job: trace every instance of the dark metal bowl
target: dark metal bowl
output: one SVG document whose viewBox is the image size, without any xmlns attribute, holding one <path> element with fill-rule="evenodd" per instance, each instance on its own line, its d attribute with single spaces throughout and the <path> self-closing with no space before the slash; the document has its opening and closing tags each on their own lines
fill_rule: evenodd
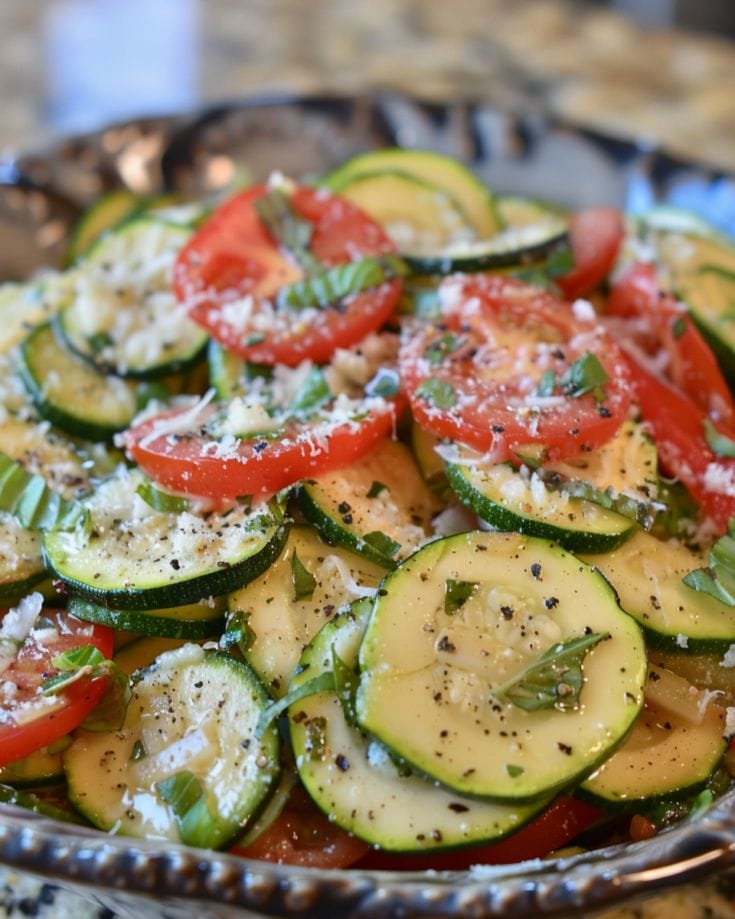
<svg viewBox="0 0 735 919">
<path fill-rule="evenodd" d="M 433 105 L 391 95 L 379 98 L 279 99 L 230 105 L 192 117 L 145 119 L 82 136 L 0 166 L 0 274 L 20 278 L 39 265 L 58 265 L 72 220 L 103 191 L 122 186 L 144 194 L 170 191 L 200 194 L 224 188 L 243 163 L 255 181 L 276 169 L 299 176 L 326 170 L 359 150 L 391 144 L 434 149 L 460 156 L 499 192 L 518 192 L 572 206 L 607 202 L 636 212 L 659 200 L 686 206 L 735 235 L 735 184 L 731 178 L 672 158 L 643 145 L 572 128 L 540 118 L 512 115 L 478 104 Z M 735 867 L 735 792 L 719 800 L 706 814 L 644 843 L 607 848 L 567 858 L 479 868 L 471 872 L 394 874 L 362 871 L 331 871 L 283 867 L 160 842 L 132 840 L 45 819 L 10 806 L 0 806 L 0 862 L 93 893 L 105 904 L 125 915 L 175 917 L 309 916 L 336 919 L 408 919 L 414 917 L 568 916 L 594 910 Z"/>
</svg>

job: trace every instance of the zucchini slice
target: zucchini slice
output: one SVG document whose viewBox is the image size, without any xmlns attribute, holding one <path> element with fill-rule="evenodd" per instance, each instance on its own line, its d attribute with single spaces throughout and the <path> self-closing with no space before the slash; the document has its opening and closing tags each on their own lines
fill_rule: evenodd
<svg viewBox="0 0 735 919">
<path fill-rule="evenodd" d="M 407 556 L 431 534 L 431 518 L 439 509 L 435 497 L 427 487 L 409 449 L 401 443 L 385 438 L 377 447 L 359 461 L 349 466 L 304 482 L 299 491 L 299 503 L 303 514 L 320 532 L 327 541 L 345 546 L 384 568 L 394 568 L 397 560 Z"/>
<path fill-rule="evenodd" d="M 543 797 L 531 803 L 507 804 L 479 800 L 458 795 L 398 766 L 381 745 L 348 723 L 337 692 L 323 692 L 308 696 L 290 707 L 289 714 L 290 733 L 300 778 L 315 803 L 340 827 L 384 851 L 395 852 L 433 852 L 496 840 L 519 828 L 549 801 Z M 291 690 L 333 668 L 333 653 L 352 671 L 356 668 L 359 648 L 371 610 L 371 602 L 359 601 L 324 626 L 303 653 Z"/>
<path fill-rule="evenodd" d="M 581 785 L 580 794 L 606 809 L 638 810 L 642 802 L 651 803 L 658 799 L 685 797 L 701 789 L 718 766 L 727 746 L 725 738 L 725 711 L 721 706 L 711 704 L 706 694 L 663 668 L 651 667 L 648 676 L 645 707 L 638 717 L 628 738 L 605 763 Z"/>
<path fill-rule="evenodd" d="M 632 538 L 611 552 L 586 559 L 606 577 L 615 589 L 621 605 L 644 629 L 647 641 L 651 646 L 665 650 L 686 650 L 690 652 L 725 652 L 735 641 L 735 609 L 724 604 L 708 594 L 694 590 L 683 583 L 682 578 L 691 571 L 707 565 L 703 557 L 673 540 L 663 541 L 643 532 L 636 532 Z"/>
<path fill-rule="evenodd" d="M 155 378 L 177 372 L 195 363 L 200 359 L 208 337 L 206 332 L 187 317 L 185 306 L 179 304 L 172 289 L 173 266 L 179 250 L 191 234 L 187 228 L 150 217 L 142 217 L 124 225 L 116 232 L 102 238 L 73 272 L 74 286 L 68 305 L 59 314 L 59 327 L 71 349 L 103 372 L 112 372 L 121 377 L 140 378 Z"/>
<path fill-rule="evenodd" d="M 113 435 L 129 426 L 137 410 L 136 385 L 112 375 L 104 374 L 76 356 L 58 340 L 51 321 L 36 327 L 24 342 L 21 350 L 22 360 L 20 369 L 23 380 L 40 415 L 70 434 L 95 441 L 112 439 Z"/>
<path fill-rule="evenodd" d="M 190 644 L 160 655 L 153 664 L 134 678 L 133 695 L 120 731 L 93 733 L 81 731 L 63 757 L 70 802 L 98 828 L 127 835 L 170 840 L 212 849 L 225 846 L 255 819 L 271 791 L 279 772 L 279 740 L 274 725 L 257 738 L 255 731 L 258 717 L 268 703 L 268 695 L 247 665 L 219 652 L 205 651 L 198 645 Z"/>
<path fill-rule="evenodd" d="M 20 759 L 5 765 L 0 770 L 0 783 L 11 785 L 20 788 L 28 788 L 58 784 L 64 781 L 64 773 L 62 755 L 62 751 L 71 741 L 67 736 L 54 744 L 51 750 L 45 747 L 35 751 Z"/>
<path fill-rule="evenodd" d="M 360 726 L 420 772 L 461 794 L 518 802 L 563 789 L 595 769 L 625 737 L 642 706 L 646 671 L 645 649 L 638 625 L 619 608 L 612 588 L 600 574 L 554 544 L 516 534 L 472 532 L 440 539 L 423 547 L 383 580 L 359 654 L 360 678 L 355 707 Z"/>
<path fill-rule="evenodd" d="M 110 609 L 77 597 L 72 597 L 68 604 L 68 612 L 80 619 L 140 635 L 185 640 L 198 640 L 219 636 L 224 629 L 225 619 L 223 613 L 226 602 L 221 598 L 210 597 L 182 606 L 152 610 L 120 610 Z"/>
<path fill-rule="evenodd" d="M 397 148 L 386 148 L 379 150 L 366 152 L 351 158 L 324 178 L 322 183 L 337 193 L 354 176 L 372 172 L 396 170 L 431 184 L 452 198 L 468 218 L 477 238 L 490 237 L 502 228 L 496 208 L 494 196 L 488 186 L 460 161 L 450 156 L 432 151 Z"/>
<path fill-rule="evenodd" d="M 311 527 L 292 526 L 282 553 L 262 575 L 228 597 L 228 606 L 231 612 L 242 611 L 252 632 L 251 643 L 246 653 L 247 660 L 273 695 L 279 697 L 284 694 L 304 647 L 330 617 L 358 597 L 372 596 L 385 571 L 373 563 L 341 547 L 327 545 Z"/>
<path fill-rule="evenodd" d="M 198 602 L 201 597 L 218 596 L 235 589 L 262 573 L 279 554 L 286 534 L 284 525 L 278 522 L 265 510 L 251 510 L 239 504 L 227 511 L 202 516 L 188 511 L 178 513 L 153 510 L 135 491 L 145 479 L 139 471 L 122 470 L 119 475 L 105 481 L 84 502 L 90 513 L 91 531 L 49 532 L 44 535 L 43 548 L 49 566 L 66 585 L 70 593 L 115 610 L 154 610 Z"/>
<path fill-rule="evenodd" d="M 94 243 L 104 234 L 114 229 L 140 211 L 144 203 L 144 199 L 128 189 L 116 189 L 102 196 L 81 215 L 73 228 L 67 251 L 64 258 L 65 265 L 70 266 L 87 253 Z"/>
</svg>

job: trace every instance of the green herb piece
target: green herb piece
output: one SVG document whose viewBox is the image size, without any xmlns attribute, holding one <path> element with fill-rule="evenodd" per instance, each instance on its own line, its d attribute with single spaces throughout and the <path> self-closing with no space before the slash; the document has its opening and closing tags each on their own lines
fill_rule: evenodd
<svg viewBox="0 0 735 919">
<path fill-rule="evenodd" d="M 542 268 L 547 277 L 552 278 L 558 277 L 566 274 L 573 270 L 576 265 L 573 252 L 567 241 L 552 252 Z"/>
<path fill-rule="evenodd" d="M 444 611 L 446 615 L 453 615 L 460 609 L 473 593 L 474 589 L 478 586 L 477 582 L 472 582 L 448 578 L 445 582 Z"/>
<path fill-rule="evenodd" d="M 323 270 L 323 266 L 311 253 L 309 249 L 313 232 L 313 225 L 296 212 L 287 193 L 282 188 L 275 188 L 268 191 L 254 202 L 254 208 L 262 224 L 275 241 L 286 250 L 308 275 L 318 274 Z"/>
<path fill-rule="evenodd" d="M 22 465 L 4 454 L 0 453 L 0 510 L 13 515 L 23 527 L 33 530 L 56 531 L 69 531 L 89 526 L 89 512 L 80 502 L 66 499 L 49 487 L 41 476 L 28 473 L 23 469 Z"/>
<path fill-rule="evenodd" d="M 82 724 L 83 728 L 90 731 L 101 732 L 119 729 L 122 725 L 130 696 L 130 679 L 114 661 L 106 659 L 97 648 L 90 644 L 66 650 L 51 660 L 51 665 L 61 672 L 41 683 L 41 693 L 45 696 L 55 695 L 63 691 L 78 680 L 85 678 L 90 679 L 107 678 L 108 688 L 102 700 Z"/>
<path fill-rule="evenodd" d="M 566 395 L 572 398 L 577 398 L 589 393 L 593 393 L 598 401 L 604 400 L 604 385 L 609 379 L 605 370 L 596 355 L 590 352 L 586 352 L 579 359 L 569 366 L 559 381 L 559 386 Z"/>
<path fill-rule="evenodd" d="M 455 352 L 464 344 L 464 340 L 456 335 L 452 332 L 448 332 L 428 345 L 424 352 L 424 357 L 430 365 L 437 366 L 442 363 L 445 357 Z"/>
<path fill-rule="evenodd" d="M 389 368 L 380 368 L 375 375 L 365 386 L 365 392 L 368 397 L 375 397 L 390 398 L 394 396 L 399 392 L 400 386 L 400 378 L 397 371 Z"/>
<path fill-rule="evenodd" d="M 735 458 L 735 441 L 727 436 L 719 432 L 709 420 L 705 418 L 703 422 L 706 443 L 716 455 L 729 458 Z"/>
<path fill-rule="evenodd" d="M 253 645 L 256 637 L 255 633 L 249 623 L 249 614 L 240 609 L 235 609 L 228 612 L 226 618 L 225 630 L 219 640 L 219 648 L 226 651 L 236 645 L 244 657 Z"/>
<path fill-rule="evenodd" d="M 363 541 L 375 549 L 384 556 L 391 557 L 400 550 L 401 544 L 397 542 L 385 534 L 379 531 L 373 531 L 366 534 L 362 537 Z"/>
<path fill-rule="evenodd" d="M 521 445 L 514 450 L 515 454 L 522 463 L 531 469 L 537 470 L 548 459 L 548 449 L 545 445 L 535 444 Z"/>
<path fill-rule="evenodd" d="M 300 560 L 295 550 L 291 557 L 291 567 L 293 590 L 293 597 L 294 601 L 311 598 L 317 586 L 317 581 Z"/>
<path fill-rule="evenodd" d="M 343 711 L 346 722 L 353 727 L 357 726 L 356 698 L 359 679 L 357 671 L 347 665 L 338 654 L 335 645 L 332 645 L 331 651 L 332 657 L 332 667 L 334 679 L 334 687 Z"/>
<path fill-rule="evenodd" d="M 561 492 L 568 497 L 593 503 L 633 520 L 645 530 L 650 530 L 657 518 L 658 513 L 665 510 L 665 505 L 658 501 L 640 499 L 632 495 L 618 493 L 610 486 L 603 490 L 583 480 L 568 479 L 553 471 L 536 470 L 548 490 Z"/>
<path fill-rule="evenodd" d="M 312 414 L 332 399 L 333 397 L 326 378 L 322 370 L 314 365 L 310 370 L 296 391 L 290 407 L 290 413 L 302 418 Z"/>
<path fill-rule="evenodd" d="M 191 507 L 191 503 L 186 497 L 159 490 L 150 480 L 146 479 L 140 483 L 136 489 L 136 494 L 142 498 L 144 502 L 157 511 L 169 513 L 182 513 L 188 511 Z"/>
<path fill-rule="evenodd" d="M 108 332 L 100 331 L 89 335 L 86 339 L 87 343 L 93 355 L 96 355 L 103 351 L 104 349 L 113 345 L 113 340 Z"/>
<path fill-rule="evenodd" d="M 379 256 L 367 256 L 351 262 L 343 263 L 281 288 L 277 297 L 277 306 L 281 308 L 300 309 L 312 308 L 321 309 L 333 307 L 349 297 L 379 286 L 389 280 L 405 275 L 408 269 L 404 262 L 396 256 L 389 254 Z"/>
<path fill-rule="evenodd" d="M 289 707 L 302 699 L 323 692 L 335 692 L 335 674 L 331 671 L 326 671 L 310 679 L 288 692 L 284 697 L 271 703 L 260 714 L 255 731 L 255 736 L 259 739 L 276 719 Z"/>
<path fill-rule="evenodd" d="M 506 768 L 507 774 L 511 777 L 517 777 L 523 774 L 526 770 L 522 767 L 514 764 L 506 764 Z"/>
<path fill-rule="evenodd" d="M 553 708 L 563 711 L 577 710 L 583 679 L 582 664 L 586 654 L 600 642 L 609 637 L 609 633 L 593 633 L 555 644 L 527 666 L 518 674 L 496 688 L 493 693 L 500 701 L 509 702 L 526 711 L 534 711 Z"/>
<path fill-rule="evenodd" d="M 682 316 L 679 316 L 672 322 L 671 331 L 675 339 L 681 338 L 686 332 L 688 327 L 686 319 Z"/>
<path fill-rule="evenodd" d="M 215 818 L 210 809 L 201 783 L 194 774 L 187 770 L 182 771 L 155 784 L 155 789 L 162 800 L 170 805 L 178 826 L 181 840 L 184 844 L 201 847 L 210 847 L 212 838 L 217 838 L 218 830 Z"/>
<path fill-rule="evenodd" d="M 146 752 L 143 744 L 141 740 L 137 739 L 134 744 L 130 756 L 130 762 L 138 762 L 147 756 Z"/>
<path fill-rule="evenodd" d="M 548 397 L 552 396 L 557 384 L 555 371 L 551 370 L 546 370 L 541 377 L 536 392 L 539 397 Z"/>
<path fill-rule="evenodd" d="M 731 607 L 735 607 L 735 518 L 731 518 L 728 524 L 728 534 L 723 536 L 714 543 L 709 552 L 708 567 L 697 569 L 687 574 L 682 580 L 686 585 L 695 590 L 711 595 L 724 604 Z"/>
<path fill-rule="evenodd" d="M 424 399 L 432 405 L 438 408 L 445 409 L 449 409 L 455 405 L 457 399 L 455 391 L 451 384 L 438 378 L 430 377 L 422 382 L 415 391 L 415 395 Z"/>
<path fill-rule="evenodd" d="M 375 480 L 372 483 L 366 495 L 366 497 L 371 499 L 377 497 L 384 491 L 389 490 L 386 485 L 379 481 Z"/>
</svg>

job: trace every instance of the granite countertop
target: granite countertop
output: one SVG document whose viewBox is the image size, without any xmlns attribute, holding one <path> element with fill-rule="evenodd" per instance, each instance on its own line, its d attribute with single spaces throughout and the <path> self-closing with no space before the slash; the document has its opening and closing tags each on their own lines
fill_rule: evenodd
<svg viewBox="0 0 735 919">
<path fill-rule="evenodd" d="M 397 90 L 440 101 L 461 97 L 487 101 L 503 108 L 553 113 L 571 121 L 627 137 L 642 137 L 680 155 L 735 173 L 735 43 L 718 37 L 689 34 L 674 30 L 651 31 L 612 11 L 567 0 L 452 0 L 448 3 L 435 0 L 247 0 L 24 0 L 0 3 L 0 84 L 3 88 L 3 113 L 0 122 L 0 155 L 44 145 L 68 132 L 93 129 L 108 121 L 144 114 L 193 110 L 202 105 L 253 95 Z M 109 907 L 10 871 L 0 872 L 0 916 L 90 917 L 113 917 Z M 735 917 L 734 881 L 726 877 L 664 894 L 643 905 L 605 913 L 605 919 L 687 919 Z"/>
</svg>

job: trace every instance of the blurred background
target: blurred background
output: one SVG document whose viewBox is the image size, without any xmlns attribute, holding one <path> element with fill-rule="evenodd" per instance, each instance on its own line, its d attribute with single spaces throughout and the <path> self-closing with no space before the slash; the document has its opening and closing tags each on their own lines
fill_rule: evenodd
<svg viewBox="0 0 735 919">
<path fill-rule="evenodd" d="M 488 101 L 503 108 L 550 112 L 569 120 L 628 137 L 644 137 L 678 154 L 735 171 L 735 3 L 731 0 L 522 0 L 199 0 L 2 0 L 0 7 L 0 83 L 4 105 L 0 122 L 0 153 L 42 146 L 53 138 L 131 116 L 191 110 L 207 104 L 265 94 L 399 90 L 439 101 L 460 96 Z"/>
</svg>

